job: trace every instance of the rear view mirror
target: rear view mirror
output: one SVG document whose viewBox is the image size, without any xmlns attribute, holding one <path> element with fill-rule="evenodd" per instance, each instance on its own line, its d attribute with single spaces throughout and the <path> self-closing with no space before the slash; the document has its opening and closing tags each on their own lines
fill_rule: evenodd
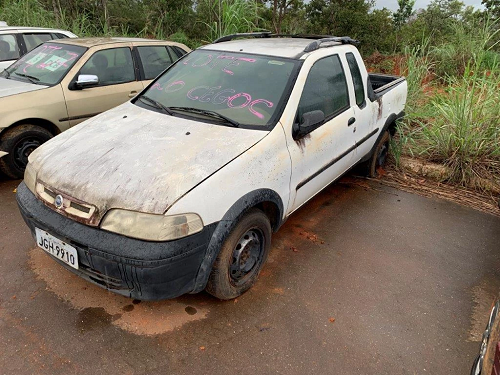
<svg viewBox="0 0 500 375">
<path fill-rule="evenodd" d="M 82 74 L 80 76 L 79 74 L 76 84 L 76 86 L 81 89 L 97 86 L 99 84 L 99 80 L 98 76 L 94 75 L 90 75 Z"/>
<path fill-rule="evenodd" d="M 293 130 L 293 138 L 296 139 L 300 138 L 308 134 L 320 126 L 325 120 L 325 116 L 323 111 L 319 110 L 315 110 L 303 114 L 301 120 L 300 118 L 300 123 L 294 125 Z"/>
</svg>

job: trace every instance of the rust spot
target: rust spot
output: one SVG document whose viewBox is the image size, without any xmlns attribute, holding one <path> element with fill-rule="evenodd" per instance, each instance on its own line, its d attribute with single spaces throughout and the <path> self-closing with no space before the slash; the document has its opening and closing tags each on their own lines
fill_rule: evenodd
<svg viewBox="0 0 500 375">
<path fill-rule="evenodd" d="M 383 108 L 383 104 L 382 97 L 378 97 L 380 98 L 377 98 L 378 107 L 377 120 L 380 120 L 382 117 Z"/>
<path fill-rule="evenodd" d="M 305 148 L 306 142 L 306 141 L 310 139 L 310 134 L 308 134 L 304 136 L 297 140 L 294 141 L 303 153 Z"/>
</svg>

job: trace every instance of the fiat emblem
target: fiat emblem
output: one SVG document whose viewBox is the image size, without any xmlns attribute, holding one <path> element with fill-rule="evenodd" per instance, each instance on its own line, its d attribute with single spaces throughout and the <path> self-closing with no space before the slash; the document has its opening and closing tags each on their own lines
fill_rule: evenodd
<svg viewBox="0 0 500 375">
<path fill-rule="evenodd" d="M 56 207 L 56 208 L 61 209 L 63 206 L 64 201 L 62 196 L 61 195 L 57 195 L 55 198 L 54 203 Z"/>
</svg>

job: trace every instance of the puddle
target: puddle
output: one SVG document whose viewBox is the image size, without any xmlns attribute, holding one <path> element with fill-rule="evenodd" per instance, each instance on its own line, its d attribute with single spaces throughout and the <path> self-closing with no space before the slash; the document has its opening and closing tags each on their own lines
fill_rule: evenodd
<svg viewBox="0 0 500 375">
<path fill-rule="evenodd" d="M 187 323 L 200 320 L 206 318 L 209 311 L 207 307 L 201 306 L 203 302 L 198 305 L 191 300 L 188 305 L 177 300 L 170 300 L 155 302 L 149 302 L 131 299 L 111 293 L 82 279 L 68 271 L 58 264 L 40 249 L 35 248 L 30 251 L 30 265 L 37 277 L 47 283 L 47 289 L 55 293 L 58 297 L 67 302 L 74 308 L 80 311 L 78 315 L 76 326 L 80 332 L 103 329 L 110 324 L 132 333 L 140 335 L 155 335 L 165 333 L 181 327 Z"/>
</svg>

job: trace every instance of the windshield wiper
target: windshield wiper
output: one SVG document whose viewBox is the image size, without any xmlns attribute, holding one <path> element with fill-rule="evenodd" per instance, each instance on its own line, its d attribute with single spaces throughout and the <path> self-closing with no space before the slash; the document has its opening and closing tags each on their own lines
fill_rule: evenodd
<svg viewBox="0 0 500 375">
<path fill-rule="evenodd" d="M 230 118 L 215 111 L 199 109 L 198 108 L 186 107 L 168 107 L 170 110 L 181 111 L 189 112 L 204 115 L 215 118 L 221 119 L 235 127 L 239 127 L 240 125 L 237 121 L 230 119 Z"/>
<path fill-rule="evenodd" d="M 27 78 L 31 83 L 36 84 L 40 79 L 36 77 L 29 75 L 21 73 L 14 72 L 16 73 L 13 74 L 15 74 L 22 77 Z"/>
<path fill-rule="evenodd" d="M 143 95 L 139 97 L 138 100 L 140 100 L 143 102 L 147 102 L 147 104 L 161 110 L 162 111 L 172 116 L 173 116 L 173 114 L 171 110 L 167 107 L 153 99 L 147 96 Z"/>
</svg>

